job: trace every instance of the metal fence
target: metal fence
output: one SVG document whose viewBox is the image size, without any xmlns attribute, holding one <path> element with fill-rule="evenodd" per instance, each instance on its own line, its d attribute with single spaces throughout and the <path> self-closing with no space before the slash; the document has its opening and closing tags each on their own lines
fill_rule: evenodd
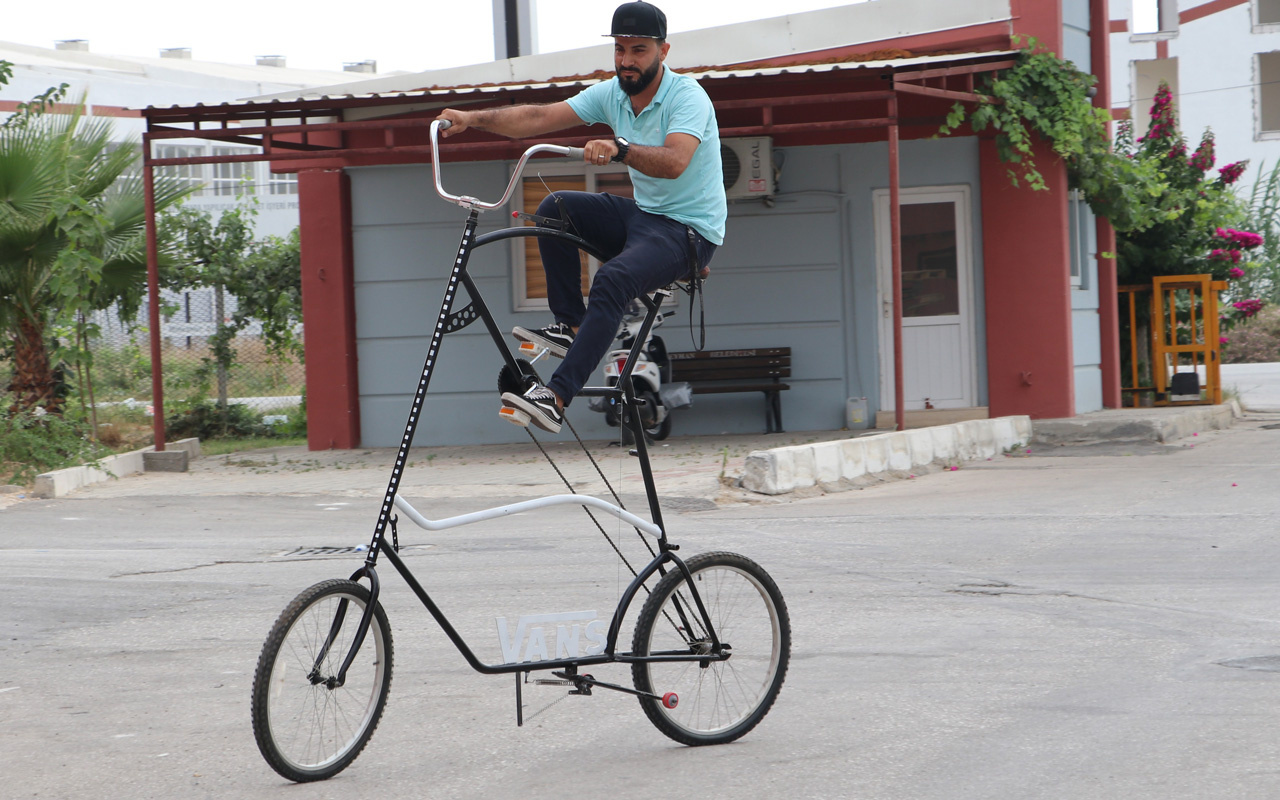
<svg viewBox="0 0 1280 800">
<path fill-rule="evenodd" d="M 223 400 L 232 405 L 242 405 L 268 417 L 287 414 L 301 405 L 304 382 L 303 366 L 294 359 L 271 353 L 261 337 L 261 324 L 252 322 L 232 339 L 233 359 L 225 366 L 217 364 L 209 343 L 221 324 L 229 323 L 237 307 L 235 297 L 209 287 L 179 291 L 161 291 L 161 362 L 167 411 L 211 400 Z M 94 344 L 93 361 L 94 394 L 96 403 L 134 403 L 151 400 L 151 364 L 149 334 L 145 327 L 126 324 L 110 309 L 95 316 L 99 334 Z M 148 312 L 145 301 L 137 319 L 147 320 Z"/>
<path fill-rule="evenodd" d="M 260 323 L 252 322 L 231 341 L 235 356 L 224 369 L 217 364 L 209 340 L 217 332 L 220 319 L 228 323 L 237 306 L 235 297 L 206 287 L 182 291 L 162 291 L 161 356 L 166 417 L 225 399 L 228 405 L 246 407 L 241 416 L 269 426 L 300 418 L 304 392 L 304 369 L 296 359 L 271 353 L 262 339 Z M 148 318 L 146 302 L 133 324 L 122 320 L 114 308 L 96 313 L 91 320 L 98 332 L 90 342 L 93 367 L 83 374 L 69 368 L 59 370 L 73 407 L 95 407 L 99 412 L 109 409 L 134 411 L 136 416 L 150 416 L 153 412 L 151 349 L 148 330 L 143 323 Z M 0 394 L 11 383 L 13 364 L 0 358 Z"/>
</svg>

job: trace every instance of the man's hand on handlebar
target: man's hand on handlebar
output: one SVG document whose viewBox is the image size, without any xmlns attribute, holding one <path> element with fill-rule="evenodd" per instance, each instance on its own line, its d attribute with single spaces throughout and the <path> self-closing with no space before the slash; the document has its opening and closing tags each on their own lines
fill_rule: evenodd
<svg viewBox="0 0 1280 800">
<path fill-rule="evenodd" d="M 440 133 L 442 137 L 446 138 L 464 131 L 472 125 L 472 113 L 453 109 L 443 109 L 437 119 L 449 122 L 449 126 L 442 126 Z"/>
<path fill-rule="evenodd" d="M 584 162 L 598 166 L 610 163 L 611 159 L 617 155 L 619 151 L 613 139 L 598 139 L 587 142 L 584 148 Z"/>
</svg>

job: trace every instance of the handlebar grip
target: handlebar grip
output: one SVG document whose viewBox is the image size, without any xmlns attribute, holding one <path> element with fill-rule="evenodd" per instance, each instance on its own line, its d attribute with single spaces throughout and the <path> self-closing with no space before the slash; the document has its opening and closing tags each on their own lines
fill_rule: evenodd
<svg viewBox="0 0 1280 800">
<path fill-rule="evenodd" d="M 442 131 L 452 127 L 453 123 L 447 119 L 439 119 L 437 120 L 440 124 L 438 129 Z"/>
<path fill-rule="evenodd" d="M 569 147 L 565 157 L 579 161 L 583 161 L 585 157 L 585 152 L 584 148 L 573 147 Z"/>
</svg>

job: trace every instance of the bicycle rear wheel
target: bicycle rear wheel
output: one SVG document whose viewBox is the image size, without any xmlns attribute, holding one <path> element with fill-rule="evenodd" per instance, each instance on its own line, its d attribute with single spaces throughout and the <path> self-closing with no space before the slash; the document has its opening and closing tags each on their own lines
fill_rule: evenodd
<svg viewBox="0 0 1280 800">
<path fill-rule="evenodd" d="M 719 640 L 730 648 L 731 657 L 726 660 L 633 663 L 633 681 L 638 691 L 663 696 L 676 695 L 675 708 L 657 699 L 641 697 L 640 704 L 651 722 L 668 737 L 687 745 L 721 744 L 738 739 L 757 725 L 768 712 L 780 691 L 789 662 L 790 632 L 788 611 L 776 584 L 758 564 L 743 556 L 724 551 L 693 556 L 686 563 Z M 682 571 L 672 570 L 659 581 L 637 618 L 632 650 L 634 655 L 711 653 L 712 642 Z"/>
<path fill-rule="evenodd" d="M 340 687 L 335 679 L 350 648 L 370 596 L 367 587 L 349 580 L 328 580 L 302 591 L 283 611 L 266 639 L 255 673 L 251 703 L 254 732 L 261 753 L 272 768 L 287 779 L 300 782 L 328 779 L 350 764 L 367 743 L 379 721 L 388 696 L 392 670 L 392 636 L 382 605 L 376 605 L 368 632 Z"/>
</svg>

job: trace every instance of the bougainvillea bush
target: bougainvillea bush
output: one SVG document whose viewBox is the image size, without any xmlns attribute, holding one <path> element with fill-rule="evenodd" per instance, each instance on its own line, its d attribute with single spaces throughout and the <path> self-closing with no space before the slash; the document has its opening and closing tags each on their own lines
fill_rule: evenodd
<svg viewBox="0 0 1280 800">
<path fill-rule="evenodd" d="M 1223 363 L 1245 363 L 1280 362 L 1280 306 L 1270 306 L 1234 326 L 1224 338 L 1228 339 L 1228 344 L 1222 348 Z"/>
<path fill-rule="evenodd" d="M 1172 95 L 1167 85 L 1162 84 L 1151 105 L 1149 129 L 1135 142 L 1131 124 L 1122 122 L 1117 138 L 1117 151 L 1126 157 L 1156 167 L 1159 180 L 1147 188 L 1153 213 L 1145 217 L 1146 226 L 1117 231 L 1117 270 L 1121 283 L 1146 284 L 1156 276 L 1209 273 L 1219 280 L 1234 280 L 1245 276 L 1248 252 L 1262 244 L 1262 236 L 1234 228 L 1244 220 L 1244 208 L 1231 187 L 1243 176 L 1247 162 L 1236 162 L 1215 170 L 1216 158 L 1213 133 L 1207 129 L 1192 152 L 1178 127 Z"/>
</svg>

